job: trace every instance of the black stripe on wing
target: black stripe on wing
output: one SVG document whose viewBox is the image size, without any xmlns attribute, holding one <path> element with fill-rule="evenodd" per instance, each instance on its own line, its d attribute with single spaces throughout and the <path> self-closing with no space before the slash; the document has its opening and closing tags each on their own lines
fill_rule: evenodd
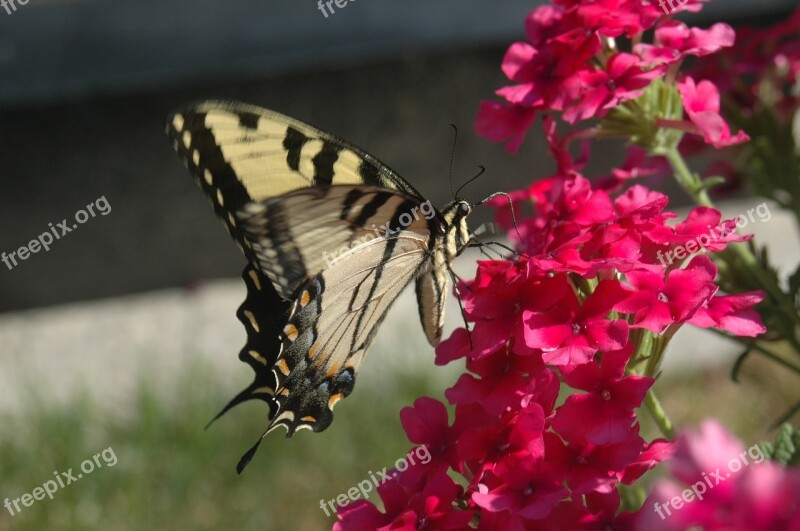
<svg viewBox="0 0 800 531">
<path fill-rule="evenodd" d="M 208 198 L 217 217 L 222 221 L 249 261 L 254 262 L 254 256 L 242 232 L 237 225 L 235 213 L 253 200 L 243 183 L 238 179 L 235 171 L 226 160 L 211 130 L 205 126 L 205 113 L 187 113 L 182 115 L 184 123 L 180 129 L 173 126 L 175 122 L 174 115 L 170 117 L 167 127 L 167 133 L 179 155 L 201 189 Z M 184 140 L 185 132 L 189 132 L 189 143 Z"/>
<path fill-rule="evenodd" d="M 244 138 L 227 139 L 225 141 L 247 143 L 260 138 L 278 141 L 285 154 L 285 166 L 305 178 L 305 183 L 296 187 L 335 184 L 365 184 L 401 191 L 423 202 L 423 196 L 394 171 L 376 158 L 352 143 L 315 128 L 305 123 L 273 111 L 252 105 L 237 102 L 215 101 L 205 101 L 175 112 L 168 118 L 167 130 L 173 141 L 178 140 L 174 147 L 191 163 L 193 152 L 183 148 L 183 133 L 188 131 L 192 138 L 201 130 L 209 131 L 205 117 L 214 113 L 226 113 L 237 118 L 239 123 L 219 126 L 228 133 L 235 127 L 242 129 Z M 317 140 L 322 146 L 311 160 L 314 168 L 313 175 L 303 174 L 300 162 L 303 149 L 308 143 Z M 347 181 L 339 183 L 333 167 L 344 155 L 349 155 L 347 162 L 353 175 L 346 176 Z M 279 138 L 265 133 L 259 127 L 265 125 L 280 125 L 284 129 Z M 201 149 L 200 154 L 201 162 L 205 153 Z M 353 177 L 357 177 L 358 183 L 354 182 Z"/>
</svg>

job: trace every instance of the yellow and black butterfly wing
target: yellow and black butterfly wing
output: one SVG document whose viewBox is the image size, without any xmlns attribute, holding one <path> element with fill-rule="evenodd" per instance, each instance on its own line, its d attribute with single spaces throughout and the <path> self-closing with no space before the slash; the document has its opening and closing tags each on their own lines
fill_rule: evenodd
<svg viewBox="0 0 800 531">
<path fill-rule="evenodd" d="M 333 406 L 352 391 L 356 374 L 379 324 L 398 295 L 430 262 L 433 237 L 440 230 L 436 221 L 419 215 L 418 201 L 402 194 L 372 187 L 341 185 L 297 190 L 261 203 L 248 204 L 238 215 L 240 226 L 259 261 L 265 265 L 270 279 L 277 274 L 273 265 L 320 260 L 313 254 L 330 252 L 333 244 L 336 258 L 319 265 L 321 271 L 296 289 L 291 312 L 281 333 L 281 349 L 270 367 L 251 364 L 256 370 L 256 380 L 244 393 L 268 393 L 271 404 L 271 421 L 264 435 L 279 425 L 285 427 L 289 437 L 298 429 L 324 430 L 331 424 Z M 399 220 L 405 212 L 414 212 L 416 207 L 417 219 L 404 226 Z M 390 227 L 393 232 L 377 234 L 368 228 L 373 224 Z M 247 464 L 257 448 L 258 443 L 241 459 L 240 470 Z M 283 239 L 274 237 L 278 228 L 285 232 Z M 284 272 L 277 280 L 279 286 L 285 279 L 285 268 L 279 265 Z M 292 260 L 285 258 L 296 252 Z"/>
<path fill-rule="evenodd" d="M 316 276 L 301 289 L 282 334 L 282 347 L 272 369 L 276 386 L 274 397 L 274 413 L 262 437 L 243 457 L 238 466 L 240 472 L 251 459 L 264 436 L 279 425 L 285 428 L 289 437 L 298 429 L 324 430 L 333 422 L 333 406 L 353 390 L 357 373 L 375 333 L 391 305 L 403 289 L 412 281 L 429 258 L 427 238 L 407 232 L 386 240 L 373 240 L 357 253 L 349 256 Z"/>
<path fill-rule="evenodd" d="M 239 357 L 256 371 L 254 382 L 231 401 L 219 415 L 245 400 L 260 398 L 270 404 L 270 430 L 279 425 L 286 427 L 289 435 L 302 428 L 322 431 L 332 422 L 332 405 L 351 392 L 359 365 L 372 338 L 389 307 L 403 288 L 421 272 L 431 269 L 432 249 L 446 227 L 440 213 L 428 209 L 429 217 L 421 217 L 423 197 L 393 171 L 353 145 L 290 118 L 257 107 L 235 103 L 205 102 L 172 115 L 166 127 L 175 147 L 250 262 L 243 275 L 249 294 L 237 314 L 247 330 L 248 340 Z M 399 224 L 402 214 L 417 212 L 412 223 Z M 444 296 L 445 288 L 426 284 L 425 289 Z M 240 471 L 253 455 L 257 445 L 240 461 Z M 428 315 L 439 317 L 439 310 L 428 309 Z"/>
<path fill-rule="evenodd" d="M 292 303 L 280 297 L 267 277 L 251 264 L 247 264 L 242 275 L 247 291 L 246 298 L 237 310 L 237 317 L 242 322 L 247 334 L 246 345 L 240 350 L 239 359 L 251 366 L 255 373 L 255 377 L 253 383 L 233 398 L 211 421 L 216 420 L 236 405 L 251 399 L 259 399 L 266 402 L 270 408 L 270 419 L 274 416 L 276 410 L 274 398 L 276 383 L 272 368 L 280 352 L 282 341 L 281 335 L 291 311 Z"/>
<path fill-rule="evenodd" d="M 174 147 L 211 202 L 216 213 L 242 248 L 249 260 L 252 254 L 238 229 L 235 214 L 245 203 L 262 201 L 300 188 L 341 184 L 374 186 L 397 191 L 423 202 L 424 198 L 413 187 L 390 168 L 356 146 L 295 119 L 260 107 L 237 102 L 205 101 L 175 112 L 167 120 L 167 133 Z"/>
</svg>

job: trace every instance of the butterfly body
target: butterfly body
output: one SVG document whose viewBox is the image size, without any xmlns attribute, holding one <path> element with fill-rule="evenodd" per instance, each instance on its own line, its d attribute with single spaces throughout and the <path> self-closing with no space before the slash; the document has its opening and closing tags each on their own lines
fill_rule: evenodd
<svg viewBox="0 0 800 531">
<path fill-rule="evenodd" d="M 466 220 L 472 209 L 468 202 L 456 199 L 439 212 L 399 175 L 356 146 L 291 118 L 254 106 L 231 102 L 203 102 L 171 115 L 166 129 L 176 149 L 249 261 L 243 275 L 248 295 L 237 313 L 249 337 L 239 356 L 255 370 L 254 382 L 234 398 L 218 416 L 245 400 L 262 399 L 270 405 L 269 423 L 263 436 L 280 425 L 290 436 L 299 429 L 322 431 L 332 423 L 334 405 L 352 392 L 356 373 L 379 326 L 393 302 L 410 282 L 415 281 L 421 321 L 430 344 L 437 345 L 441 336 L 451 263 L 471 241 Z M 239 471 L 248 463 L 262 439 L 240 460 Z"/>
</svg>

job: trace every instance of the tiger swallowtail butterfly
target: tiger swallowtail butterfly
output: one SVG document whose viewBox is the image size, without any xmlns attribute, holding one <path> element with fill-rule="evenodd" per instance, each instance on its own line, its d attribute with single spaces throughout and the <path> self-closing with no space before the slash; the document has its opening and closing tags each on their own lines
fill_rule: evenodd
<svg viewBox="0 0 800 531">
<path fill-rule="evenodd" d="M 332 423 L 334 405 L 352 391 L 359 366 L 383 318 L 404 287 L 415 279 L 420 318 L 429 343 L 434 346 L 440 342 L 451 263 L 471 241 L 466 222 L 473 204 L 456 198 L 440 212 L 435 209 L 407 182 L 373 156 L 346 141 L 278 113 L 243 103 L 206 101 L 174 113 L 168 118 L 166 134 L 248 260 L 242 276 L 248 293 L 237 313 L 247 332 L 247 342 L 238 357 L 254 369 L 255 381 L 230 401 L 214 420 L 245 400 L 260 399 L 269 405 L 269 425 L 253 447 L 243 455 L 236 469 L 241 473 L 267 433 L 279 426 L 286 428 L 288 437 L 303 428 L 321 432 Z"/>
</svg>

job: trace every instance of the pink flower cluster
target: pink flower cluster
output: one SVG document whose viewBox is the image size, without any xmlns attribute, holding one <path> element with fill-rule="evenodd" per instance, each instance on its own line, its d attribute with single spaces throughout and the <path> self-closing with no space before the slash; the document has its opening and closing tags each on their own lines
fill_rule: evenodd
<svg viewBox="0 0 800 531">
<path fill-rule="evenodd" d="M 736 45 L 697 63 L 691 71 L 691 75 L 704 79 L 703 83 L 712 83 L 722 93 L 724 105 L 736 110 L 736 121 L 742 126 L 752 128 L 758 144 L 752 148 L 757 156 L 763 147 L 781 146 L 787 136 L 791 137 L 792 121 L 800 108 L 800 94 L 796 88 L 800 83 L 800 6 L 788 19 L 767 28 L 739 27 Z M 731 153 L 713 159 L 703 174 L 711 176 L 723 175 L 728 179 L 728 188 L 733 188 L 744 178 L 752 183 L 763 170 L 764 161 L 747 150 L 740 161 L 732 160 Z M 706 145 L 687 135 L 681 144 L 681 152 L 687 155 L 695 155 L 705 151 Z M 787 167 L 792 162 L 780 159 L 781 150 L 766 153 L 775 168 Z M 789 146 L 786 154 L 792 158 L 794 151 Z"/>
<path fill-rule="evenodd" d="M 694 432 L 685 432 L 675 443 L 674 454 L 666 465 L 677 481 L 662 480 L 657 483 L 636 519 L 637 528 L 677 531 L 691 528 L 712 531 L 730 530 L 767 531 L 800 529 L 800 469 L 786 469 L 776 463 L 764 460 L 764 455 L 756 445 L 747 449 L 714 420 L 707 420 Z"/>
<path fill-rule="evenodd" d="M 692 73 L 712 82 L 736 104 L 738 110 L 747 118 L 763 103 L 764 94 L 769 86 L 768 104 L 776 107 L 786 119 L 791 119 L 800 104 L 800 96 L 794 88 L 800 83 L 800 7 L 788 19 L 766 29 L 759 29 L 746 27 L 738 28 L 739 40 L 736 46 L 722 51 L 712 59 L 699 63 Z"/>
<path fill-rule="evenodd" d="M 718 328 L 751 337 L 765 331 L 753 307 L 763 294 L 718 295 L 715 265 L 704 255 L 667 267 L 656 258 L 658 254 L 683 245 L 711 227 L 730 229 L 731 221 L 722 221 L 718 211 L 700 206 L 674 227 L 666 223 L 676 216 L 666 211 L 667 197 L 636 185 L 615 197 L 605 190 L 594 188 L 575 170 L 514 193 L 515 203 L 531 203 L 537 215 L 519 220 L 519 236 L 510 222 L 510 210 L 499 201 L 497 219 L 508 228 L 525 254 L 516 261 L 494 260 L 479 262 L 476 278 L 460 287 L 470 332 L 460 328 L 437 348 L 437 365 L 466 357 L 467 372 L 444 394 L 456 413 L 451 425 L 446 405 L 431 398 L 420 398 L 400 416 L 411 443 L 427 446 L 433 458 L 426 465 L 416 464 L 378 488 L 385 511 L 364 500 L 340 510 L 336 530 L 469 529 L 470 522 L 479 529 L 599 529 L 606 525 L 624 526 L 631 515 L 617 516 L 620 500 L 616 485 L 632 483 L 669 454 L 671 444 L 661 439 L 648 443 L 640 436 L 635 414 L 654 380 L 625 371 L 638 346 L 632 332 L 659 334 L 686 324 Z M 747 239 L 733 233 L 707 250 L 714 252 L 724 249 L 729 242 Z M 559 405 L 563 381 L 572 393 Z"/>
<path fill-rule="evenodd" d="M 629 150 L 626 162 L 593 185 L 580 173 L 589 153 L 575 160 L 567 149 L 573 139 L 596 135 L 599 129 L 571 132 L 559 139 L 553 115 L 543 114 L 545 135 L 558 166 L 556 175 L 509 194 L 512 207 L 500 196 L 489 203 L 521 254 L 516 259 L 479 261 L 476 277 L 459 288 L 469 329 L 458 329 L 436 349 L 436 363 L 442 365 L 464 358 L 467 370 L 445 394 L 447 404 L 425 396 L 401 412 L 401 421 L 411 443 L 427 447 L 432 459 L 393 473 L 378 489 L 383 508 L 363 499 L 339 510 L 335 531 L 414 530 L 636 529 L 714 523 L 716 509 L 743 517 L 738 504 L 746 489 L 734 482 L 668 525 L 652 519 L 652 503 L 636 513 L 624 512 L 619 487 L 635 483 L 643 474 L 675 453 L 677 467 L 703 452 L 685 436 L 677 444 L 661 439 L 646 441 L 640 434 L 636 411 L 648 398 L 657 364 L 670 337 L 684 325 L 721 330 L 752 338 L 766 331 L 755 308 L 764 293 L 721 294 L 716 281 L 718 269 L 705 253 L 683 259 L 683 251 L 704 234 L 721 235 L 702 247 L 710 254 L 750 238 L 734 233 L 735 224 L 710 207 L 697 207 L 682 220 L 667 210 L 668 197 L 629 181 L 661 170 L 663 160 L 648 156 L 667 149 L 641 141 Z M 513 84 L 497 91 L 505 102 L 482 102 L 476 123 L 476 131 L 516 152 L 539 113 L 556 110 L 570 125 L 592 118 L 633 125 L 636 130 L 674 129 L 672 152 L 683 131 L 692 133 L 709 145 L 720 147 L 747 141 L 745 132 L 733 133 L 720 114 L 720 95 L 714 82 L 678 75 L 683 58 L 711 55 L 734 43 L 734 31 L 724 23 L 700 30 L 663 16 L 658 6 L 642 0 L 555 0 L 534 10 L 526 20 L 527 42 L 516 43 L 508 49 L 501 68 Z M 751 469 L 774 488 L 778 470 L 767 464 Z M 751 506 L 770 523 L 780 521 L 754 498 Z M 683 10 L 699 10 L 702 0 L 680 2 Z M 796 493 L 793 475 L 781 492 Z M 663 116 L 653 109 L 653 102 L 664 102 Z M 624 52 L 616 46 L 620 39 L 631 39 Z M 686 482 L 692 478 L 675 468 L 675 476 Z M 617 136 L 640 134 L 617 129 Z M 656 494 L 675 491 L 662 485 Z"/>
<path fill-rule="evenodd" d="M 526 21 L 527 42 L 518 42 L 509 47 L 502 64 L 503 73 L 514 83 L 495 92 L 506 102 L 485 101 L 481 104 L 475 125 L 477 133 L 495 142 L 504 142 L 508 151 L 516 153 L 538 113 L 544 111 L 560 111 L 565 121 L 572 124 L 592 118 L 603 118 L 609 111 L 641 96 L 646 88 L 656 79 L 669 79 L 672 84 L 681 61 L 688 56 L 706 56 L 733 45 L 735 34 L 730 25 L 719 23 L 708 29 L 690 28 L 684 23 L 663 16 L 662 10 L 647 0 L 554 0 L 552 5 L 544 5 L 531 12 Z M 713 83 L 685 76 L 676 81 L 687 119 L 665 121 L 660 125 L 679 129 L 701 136 L 705 142 L 718 148 L 747 141 L 748 137 L 742 130 L 734 135 L 720 114 L 719 91 Z M 679 2 L 679 10 L 699 11 L 701 0 Z M 630 52 L 620 51 L 616 44 L 616 39 L 631 39 Z M 654 27 L 653 43 L 643 42 L 643 33 Z"/>
</svg>

